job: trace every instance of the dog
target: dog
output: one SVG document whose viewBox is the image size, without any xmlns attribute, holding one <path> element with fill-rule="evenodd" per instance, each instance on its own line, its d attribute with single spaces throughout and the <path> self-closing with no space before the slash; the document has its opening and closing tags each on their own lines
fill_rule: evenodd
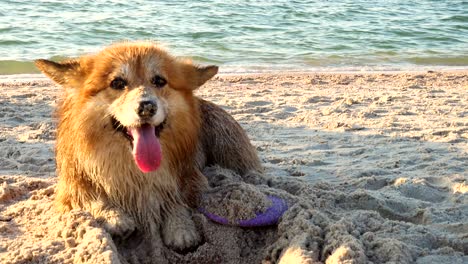
<svg viewBox="0 0 468 264">
<path fill-rule="evenodd" d="M 145 233 L 160 235 L 167 246 L 175 249 L 182 250 L 196 246 L 202 239 L 192 219 L 191 215 L 207 182 L 201 171 L 205 166 L 216 164 L 243 174 L 253 171 L 261 171 L 260 161 L 244 130 L 229 114 L 219 107 L 194 95 L 194 91 L 218 73 L 218 66 L 199 66 L 186 59 L 173 56 L 153 42 L 124 42 L 114 44 L 97 53 L 59 62 L 41 59 L 35 61 L 36 66 L 47 76 L 63 88 L 63 94 L 56 111 L 58 120 L 56 150 L 56 163 L 58 179 L 55 197 L 56 206 L 60 212 L 78 209 L 89 211 L 112 236 L 124 237 L 135 230 L 141 230 Z"/>
</svg>

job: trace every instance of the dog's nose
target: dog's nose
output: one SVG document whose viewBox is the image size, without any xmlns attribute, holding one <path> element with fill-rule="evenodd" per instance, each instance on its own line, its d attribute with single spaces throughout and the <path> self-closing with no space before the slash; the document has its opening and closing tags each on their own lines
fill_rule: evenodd
<svg viewBox="0 0 468 264">
<path fill-rule="evenodd" d="M 157 109 L 157 106 L 155 102 L 153 101 L 141 101 L 137 110 L 137 114 L 141 117 L 146 118 L 152 117 L 156 113 Z"/>
</svg>

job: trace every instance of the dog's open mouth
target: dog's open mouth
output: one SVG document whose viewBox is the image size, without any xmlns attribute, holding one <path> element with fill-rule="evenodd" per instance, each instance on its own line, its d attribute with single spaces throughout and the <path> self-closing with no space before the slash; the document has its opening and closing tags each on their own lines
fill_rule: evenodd
<svg viewBox="0 0 468 264">
<path fill-rule="evenodd" d="M 115 130 L 121 133 L 129 140 L 132 145 L 132 152 L 135 162 L 142 172 L 148 172 L 153 171 L 159 168 L 162 158 L 162 154 L 160 140 L 160 134 L 164 126 L 164 122 L 157 126 L 149 124 L 143 124 L 137 127 L 124 127 L 119 121 L 112 117 L 112 124 Z"/>
</svg>

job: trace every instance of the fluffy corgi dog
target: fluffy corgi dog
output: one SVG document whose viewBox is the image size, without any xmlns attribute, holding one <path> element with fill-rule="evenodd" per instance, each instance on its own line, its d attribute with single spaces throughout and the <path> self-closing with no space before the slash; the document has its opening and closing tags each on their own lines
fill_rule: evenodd
<svg viewBox="0 0 468 264">
<path fill-rule="evenodd" d="M 205 165 L 216 163 L 241 173 L 260 169 L 260 162 L 244 131 L 227 113 L 217 106 L 194 96 L 193 92 L 216 74 L 219 68 L 215 66 L 196 66 L 189 61 L 172 56 L 155 44 L 148 42 L 114 44 L 96 54 L 58 63 L 46 60 L 37 60 L 36 65 L 45 74 L 65 89 L 57 110 L 59 122 L 57 131 L 56 154 L 57 172 L 59 179 L 56 191 L 56 204 L 61 212 L 77 208 L 89 211 L 113 236 L 124 236 L 136 229 L 152 234 L 161 234 L 166 245 L 176 249 L 183 249 L 197 245 L 201 239 L 191 218 L 190 207 L 195 207 L 201 191 L 206 184 L 206 180 L 200 171 Z"/>
</svg>

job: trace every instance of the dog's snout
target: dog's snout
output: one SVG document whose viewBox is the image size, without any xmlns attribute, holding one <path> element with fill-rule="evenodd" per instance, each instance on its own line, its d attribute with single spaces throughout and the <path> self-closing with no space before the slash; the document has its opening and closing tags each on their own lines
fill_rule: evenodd
<svg viewBox="0 0 468 264">
<path fill-rule="evenodd" d="M 156 102 L 152 101 L 141 101 L 137 110 L 137 114 L 141 117 L 142 117 L 146 118 L 151 117 L 156 114 L 157 109 L 157 105 Z"/>
</svg>

